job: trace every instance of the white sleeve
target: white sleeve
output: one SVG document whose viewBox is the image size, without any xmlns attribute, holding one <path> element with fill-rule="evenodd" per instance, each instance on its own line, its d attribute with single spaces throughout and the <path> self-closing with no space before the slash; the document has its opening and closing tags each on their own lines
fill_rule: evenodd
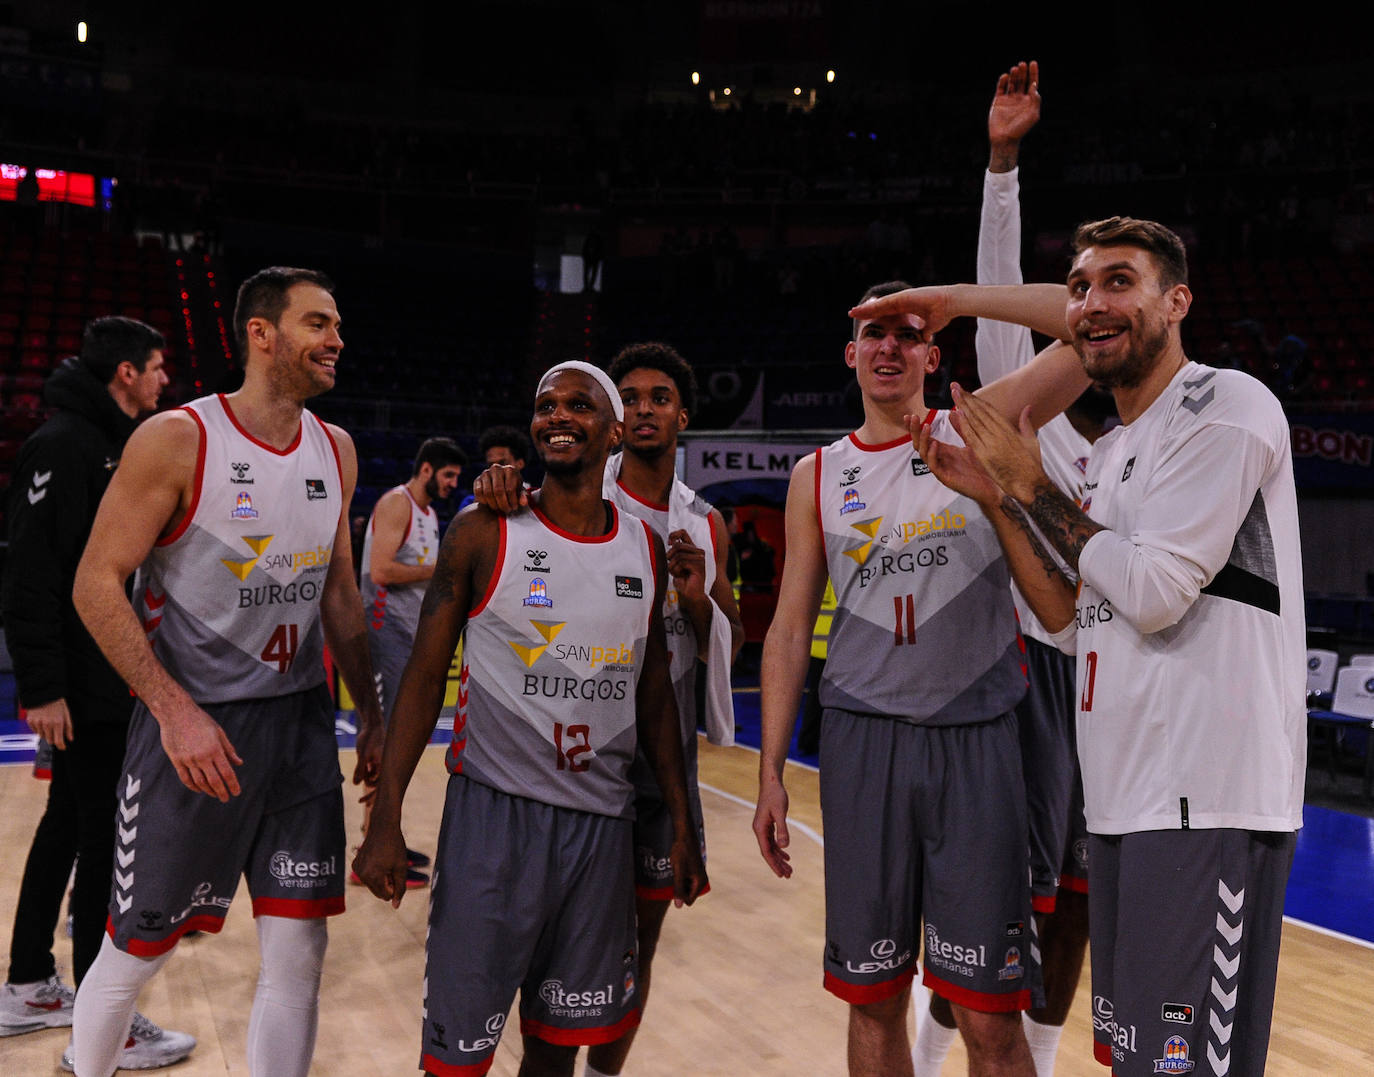
<svg viewBox="0 0 1374 1077">
<path fill-rule="evenodd" d="M 1114 610 L 1144 635 L 1157 632 L 1180 621 L 1203 589 L 1227 563 L 1238 532 L 1275 462 L 1274 448 L 1251 430 L 1230 424 L 1208 423 L 1182 435 L 1175 444 L 1166 448 L 1149 479 L 1136 512 L 1137 528 L 1128 536 L 1105 530 L 1092 536 L 1082 550 L 1079 563 L 1081 577 L 1110 601 Z"/>
<path fill-rule="evenodd" d="M 1004 173 L 985 172 L 977 254 L 977 284 L 1020 284 L 1023 280 L 1020 266 L 1021 228 L 1019 205 L 1019 169 Z M 1010 323 L 978 318 L 975 339 L 979 380 L 985 385 L 1029 362 L 1035 355 L 1030 329 Z"/>
<path fill-rule="evenodd" d="M 707 738 L 711 744 L 719 746 L 732 746 L 735 740 L 735 718 L 730 677 L 731 655 L 731 626 L 725 613 L 712 600 L 711 605 L 712 612 L 706 666 L 704 712 Z"/>
</svg>

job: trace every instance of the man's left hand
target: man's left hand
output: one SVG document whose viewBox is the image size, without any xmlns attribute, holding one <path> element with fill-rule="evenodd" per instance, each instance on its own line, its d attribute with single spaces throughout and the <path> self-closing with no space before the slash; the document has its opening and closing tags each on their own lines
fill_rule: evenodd
<svg viewBox="0 0 1374 1077">
<path fill-rule="evenodd" d="M 671 847 L 670 858 L 673 873 L 674 903 L 676 907 L 690 906 L 708 886 L 708 879 L 699 844 L 694 837 L 676 839 Z"/>
</svg>

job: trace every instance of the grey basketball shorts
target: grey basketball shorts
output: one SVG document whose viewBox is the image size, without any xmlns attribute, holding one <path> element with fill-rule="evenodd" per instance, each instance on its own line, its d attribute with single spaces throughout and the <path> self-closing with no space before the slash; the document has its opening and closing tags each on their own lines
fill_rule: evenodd
<svg viewBox="0 0 1374 1077">
<path fill-rule="evenodd" d="M 332 703 L 324 685 L 278 698 L 207 705 L 204 710 L 221 726 L 243 763 L 234 770 L 242 791 L 225 803 L 183 785 L 162 746 L 159 725 L 140 701 L 134 708 L 119 791 L 114 874 L 111 893 L 109 932 L 118 948 L 140 957 L 166 953 L 186 931 L 219 932 L 241 876 L 247 877 L 255 915 L 309 918 L 337 914 L 344 909 L 345 839 L 341 785 Z"/>
<path fill-rule="evenodd" d="M 1024 791 L 1016 721 L 1012 713 L 978 725 L 929 727 L 827 708 L 822 719 L 820 785 L 825 841 L 826 942 L 824 983 L 829 991 L 851 1003 L 877 1002 L 896 995 L 909 985 L 924 947 L 924 984 L 956 1004 L 988 1013 L 1027 1009 L 1040 994 L 1040 973 L 1031 912 Z"/>
<path fill-rule="evenodd" d="M 638 898 L 654 901 L 671 901 L 674 895 L 672 868 L 670 858 L 674 834 L 671 815 L 663 799 L 651 767 L 640 748 L 630 769 L 635 788 L 633 840 L 635 890 Z M 683 749 L 687 778 L 688 809 L 705 861 L 706 849 L 704 821 L 697 778 L 697 743 L 695 734 Z M 709 893 L 709 883 L 702 893 Z"/>
<path fill-rule="evenodd" d="M 1076 716 L 1075 660 L 1057 649 L 1025 636 L 1028 692 L 1016 708 L 1026 789 L 1033 905 L 1037 912 L 1053 912 L 1066 852 L 1073 848 L 1070 842 L 1072 790 L 1079 774 L 1074 731 Z"/>
<path fill-rule="evenodd" d="M 1089 858 L 1091 914 L 1090 939 L 1095 1057 L 1119 1077 L 1162 1074 L 1257 1074 L 1264 1073 L 1274 998 L 1285 888 L 1296 844 L 1296 834 L 1213 829 L 1140 832 L 1118 836 L 1091 835 Z"/>
<path fill-rule="evenodd" d="M 395 704 L 402 675 L 413 646 L 413 638 L 400 626 L 394 623 L 394 618 L 379 629 L 369 628 L 367 635 L 371 660 L 378 691 L 379 704 L 384 725 L 389 724 L 390 714 Z"/>
<path fill-rule="evenodd" d="M 450 775 L 433 879 L 426 959 L 426 988 L 421 1067 L 436 1074 L 484 1074 L 490 1066 L 513 999 L 520 992 L 521 1033 L 561 1045 L 588 1045 L 613 1041 L 638 1024 L 640 1016 L 630 821 L 557 807 L 501 792 L 456 774 Z"/>
</svg>

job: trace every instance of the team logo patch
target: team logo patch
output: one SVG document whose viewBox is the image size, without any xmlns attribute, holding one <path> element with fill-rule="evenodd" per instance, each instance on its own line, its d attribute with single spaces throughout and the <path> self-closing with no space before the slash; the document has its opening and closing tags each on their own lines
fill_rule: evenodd
<svg viewBox="0 0 1374 1077">
<path fill-rule="evenodd" d="M 1163 1050 L 1163 1058 L 1154 1059 L 1153 1073 L 1189 1073 L 1195 1068 L 1195 1063 L 1189 1059 L 1189 1045 L 1183 1037 L 1175 1035 L 1166 1039 Z"/>
<path fill-rule="evenodd" d="M 641 578 L 616 575 L 615 580 L 615 592 L 617 597 L 625 597 L 635 599 L 643 599 L 643 584 Z"/>
<path fill-rule="evenodd" d="M 535 572 L 543 570 L 543 562 L 548 556 L 548 551 L 532 549 L 526 550 L 526 556 L 532 563 L 524 566 L 525 572 Z"/>
<path fill-rule="evenodd" d="M 235 484 L 254 484 L 255 480 L 248 475 L 251 465 L 245 462 L 231 462 L 230 467 L 234 474 L 229 481 Z"/>
<path fill-rule="evenodd" d="M 1008 937 L 1020 937 L 1024 932 L 1024 921 L 1018 921 L 1014 922 L 1008 922 L 1005 926 L 1005 935 Z"/>
<path fill-rule="evenodd" d="M 552 600 L 548 598 L 546 582 L 541 578 L 531 580 L 528 596 L 522 600 L 522 605 L 550 608 L 554 605 Z"/>
<path fill-rule="evenodd" d="M 858 481 L 858 477 L 861 470 L 861 465 L 857 465 L 853 467 L 844 469 L 843 468 L 842 473 L 844 477 L 840 484 L 842 486 L 849 486 L 853 485 Z"/>
<path fill-rule="evenodd" d="M 624 988 L 623 999 L 628 1000 L 634 995 L 636 988 L 635 979 L 632 972 L 626 971 L 624 975 L 623 986 Z"/>
<path fill-rule="evenodd" d="M 1021 963 L 1021 953 L 1018 947 L 1009 947 L 1005 953 L 1003 966 L 998 973 L 999 980 L 1007 980 L 1020 979 L 1024 974 L 1024 969 Z"/>
<path fill-rule="evenodd" d="M 844 491 L 842 508 L 840 510 L 841 515 L 855 511 L 859 511 L 867 508 L 866 502 L 863 502 L 857 489 L 848 489 Z"/>
<path fill-rule="evenodd" d="M 307 479 L 305 481 L 307 496 L 308 501 L 322 500 L 326 500 L 328 496 L 324 480 L 320 479 Z"/>
<path fill-rule="evenodd" d="M 1122 484 L 1129 479 L 1132 473 L 1137 458 L 1133 456 L 1127 462 L 1124 468 L 1121 480 Z"/>
<path fill-rule="evenodd" d="M 259 514 L 254 508 L 251 495 L 247 491 L 237 494 L 235 506 L 231 512 L 231 517 L 235 519 L 249 520 L 258 518 Z"/>
<path fill-rule="evenodd" d="M 1179 1023 L 1191 1025 L 1194 1020 L 1194 1008 L 1191 1004 L 1169 1003 L 1162 1004 L 1161 1015 L 1161 1020 L 1165 1022 Z"/>
<path fill-rule="evenodd" d="M 917 455 L 914 455 L 911 461 L 912 473 L 914 477 L 928 476 L 931 472 L 927 464 Z"/>
</svg>

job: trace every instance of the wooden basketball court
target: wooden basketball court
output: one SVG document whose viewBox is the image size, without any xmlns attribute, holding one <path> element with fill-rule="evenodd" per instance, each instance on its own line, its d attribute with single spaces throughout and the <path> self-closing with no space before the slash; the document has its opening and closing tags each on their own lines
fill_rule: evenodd
<svg viewBox="0 0 1374 1077">
<path fill-rule="evenodd" d="M 626 1072 L 628 1077 L 844 1074 L 845 1070 L 845 1006 L 821 987 L 823 909 L 819 806 L 815 772 L 789 766 L 794 874 L 789 881 L 775 879 L 758 855 L 750 827 L 758 755 L 744 748 L 716 749 L 702 742 L 700 770 L 707 823 L 712 892 L 693 909 L 669 912 L 655 967 L 652 999 Z M 350 887 L 348 912 L 331 920 L 313 1075 L 329 1076 L 415 1073 L 419 1054 L 419 1022 L 427 891 L 412 891 L 397 912 L 358 887 Z M 1374 1074 L 1374 951 L 1291 923 L 1285 926 L 1269 1072 L 1293 1077 Z M 183 1077 L 247 1077 L 243 1046 L 257 967 L 256 939 L 246 892 L 241 889 L 222 935 L 186 939 L 140 1001 L 140 1009 L 158 1023 L 194 1034 L 200 1043 L 190 1059 L 165 1071 Z M 0 876 L 0 926 L 8 935 L 22 866 L 46 793 L 46 784 L 33 780 L 27 767 L 0 767 L 0 840 L 9 853 Z M 433 850 L 446 780 L 439 747 L 429 749 L 407 800 L 406 834 L 412 847 Z M 0 1040 L 0 1074 L 55 1075 L 69 1030 L 49 1030 Z M 1102 1077 L 1108 1072 L 1092 1060 L 1086 972 L 1058 1054 L 1059 1077 Z M 521 1047 L 514 1016 L 491 1073 L 504 1077 L 516 1075 Z M 57 957 L 65 978 L 70 979 L 70 944 L 60 937 Z M 944 1073 L 964 1073 L 965 1057 L 957 1044 Z M 350 831 L 355 834 L 361 810 L 349 796 Z M 352 752 L 344 752 L 344 773 L 352 771 Z"/>
</svg>

